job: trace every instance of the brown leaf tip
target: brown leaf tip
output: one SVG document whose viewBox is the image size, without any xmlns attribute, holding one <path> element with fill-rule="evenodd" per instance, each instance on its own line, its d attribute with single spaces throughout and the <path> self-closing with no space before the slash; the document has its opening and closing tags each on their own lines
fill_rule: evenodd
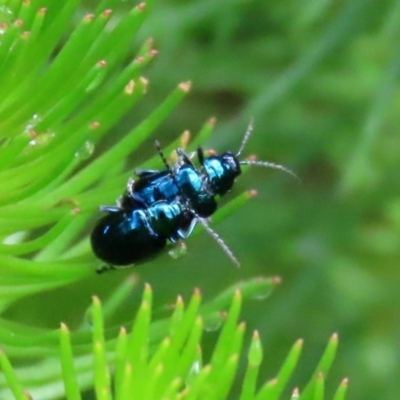
<svg viewBox="0 0 400 400">
<path fill-rule="evenodd" d="M 189 92 L 190 89 L 192 84 L 191 81 L 186 81 L 188 82 L 183 82 L 178 85 L 179 89 L 186 93 Z"/>
</svg>

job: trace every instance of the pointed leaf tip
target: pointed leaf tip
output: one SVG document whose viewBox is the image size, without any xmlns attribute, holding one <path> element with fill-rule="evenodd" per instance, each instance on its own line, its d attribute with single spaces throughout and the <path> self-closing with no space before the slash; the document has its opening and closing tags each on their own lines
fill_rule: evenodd
<svg viewBox="0 0 400 400">
<path fill-rule="evenodd" d="M 63 322 L 61 322 L 60 325 L 60 330 L 65 332 L 69 332 L 68 326 Z"/>
<path fill-rule="evenodd" d="M 274 285 L 278 285 L 282 283 L 282 278 L 279 276 L 275 276 L 271 278 L 271 280 Z"/>
<path fill-rule="evenodd" d="M 90 128 L 93 129 L 97 129 L 101 126 L 100 122 L 96 121 L 92 121 L 91 123 L 90 121 Z"/>
<path fill-rule="evenodd" d="M 146 78 L 142 76 L 139 79 L 139 81 L 143 87 L 143 92 L 146 93 L 147 87 L 149 83 L 149 80 Z"/>
<path fill-rule="evenodd" d="M 256 329 L 253 333 L 252 342 L 251 340 L 250 347 L 248 353 L 248 359 L 249 365 L 253 367 L 257 367 L 260 366 L 263 358 L 263 352 L 262 345 L 261 343 L 259 334 L 257 330 Z"/>
<path fill-rule="evenodd" d="M 291 399 L 294 399 L 299 398 L 300 394 L 300 392 L 298 388 L 296 388 L 298 387 L 294 388 L 292 394 Z"/>
<path fill-rule="evenodd" d="M 267 382 L 267 386 L 270 387 L 274 387 L 278 385 L 278 379 L 276 378 L 274 378 L 272 379 Z"/>
<path fill-rule="evenodd" d="M 212 127 L 214 127 L 217 121 L 217 118 L 216 117 L 212 117 L 207 120 L 207 124 Z"/>
<path fill-rule="evenodd" d="M 126 86 L 125 85 L 124 91 L 126 94 L 131 95 L 134 93 L 135 83 L 135 81 L 134 80 L 130 80 Z"/>
<path fill-rule="evenodd" d="M 122 336 L 126 336 L 127 332 L 126 328 L 123 326 L 121 326 L 119 331 L 119 335 Z"/>
<path fill-rule="evenodd" d="M 113 13 L 113 10 L 111 9 L 107 9 L 103 11 L 102 14 L 102 15 L 106 17 L 110 17 Z"/>
<path fill-rule="evenodd" d="M 178 85 L 179 89 L 186 93 L 191 89 L 191 85 L 192 85 L 191 81 L 186 81 L 188 82 L 183 82 Z"/>
<path fill-rule="evenodd" d="M 304 344 L 304 339 L 301 338 L 299 339 L 295 342 L 295 346 L 298 347 L 302 347 Z"/>
<path fill-rule="evenodd" d="M 150 284 L 146 282 L 144 286 L 144 291 L 149 293 L 149 295 L 152 291 L 152 288 Z"/>
<path fill-rule="evenodd" d="M 94 14 L 90 13 L 88 14 L 86 14 L 83 18 L 84 21 L 87 22 L 91 22 L 94 18 Z"/>
</svg>

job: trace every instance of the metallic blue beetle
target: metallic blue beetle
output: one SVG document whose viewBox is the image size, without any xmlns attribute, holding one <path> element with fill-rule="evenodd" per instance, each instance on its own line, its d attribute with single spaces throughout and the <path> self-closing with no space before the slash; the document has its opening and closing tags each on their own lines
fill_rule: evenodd
<svg viewBox="0 0 400 400">
<path fill-rule="evenodd" d="M 156 146 L 166 168 L 162 170 L 135 170 L 139 180 L 128 180 L 126 192 L 119 199 L 116 206 L 103 206 L 99 209 L 110 213 L 98 222 L 91 236 L 91 242 L 94 253 L 101 259 L 111 265 L 124 265 L 135 264 L 155 257 L 166 245 L 168 240 L 173 243 L 189 236 L 198 221 L 217 242 L 232 261 L 239 266 L 239 262 L 217 233 L 210 228 L 204 218 L 211 216 L 217 209 L 216 195 L 223 196 L 231 189 L 237 176 L 241 175 L 241 165 L 257 165 L 282 170 L 298 178 L 293 172 L 280 165 L 264 161 L 238 160 L 252 132 L 252 123 L 250 123 L 242 141 L 239 151 L 235 154 L 229 151 L 219 155 L 205 156 L 201 146 L 197 150 L 200 168 L 196 168 L 191 159 L 183 150 L 177 148 L 178 160 L 172 167 L 168 164 L 157 141 Z"/>
<path fill-rule="evenodd" d="M 143 207 L 149 206 L 160 200 L 172 201 L 178 198 L 185 202 L 192 211 L 199 217 L 206 218 L 211 216 L 217 209 L 216 195 L 223 196 L 232 188 L 235 180 L 241 173 L 241 165 L 251 165 L 262 166 L 282 170 L 298 178 L 293 172 L 280 165 L 268 162 L 248 160 L 238 160 L 252 132 L 252 123 L 250 123 L 242 141 L 239 151 L 235 154 L 230 151 L 226 151 L 221 155 L 214 155 L 205 157 L 203 149 L 199 147 L 197 152 L 200 168 L 196 168 L 191 159 L 182 149 L 177 148 L 178 160 L 172 167 L 168 164 L 161 150 L 160 145 L 156 141 L 156 147 L 167 169 L 161 170 L 136 170 L 135 172 L 139 179 L 128 181 L 126 193 L 120 199 L 119 203 L 122 208 Z"/>
<path fill-rule="evenodd" d="M 135 264 L 151 259 L 164 249 L 168 240 L 173 243 L 189 236 L 196 222 L 191 212 L 186 209 L 180 201 L 169 202 L 160 201 L 147 208 L 142 209 L 138 208 L 127 211 L 115 206 L 102 206 L 101 210 L 109 213 L 99 220 L 91 234 L 91 245 L 96 256 L 110 266 L 117 266 Z"/>
<path fill-rule="evenodd" d="M 200 217 L 207 217 L 213 214 L 217 208 L 217 203 L 213 194 L 209 189 L 207 179 L 193 164 L 189 164 L 180 160 L 172 168 L 167 165 L 167 169 L 159 171 L 155 170 L 135 171 L 139 178 L 136 182 L 132 180 L 128 181 L 127 192 L 120 198 L 119 203 L 122 208 L 141 208 L 149 206 L 161 200 L 169 202 L 179 199 L 186 204 Z"/>
</svg>

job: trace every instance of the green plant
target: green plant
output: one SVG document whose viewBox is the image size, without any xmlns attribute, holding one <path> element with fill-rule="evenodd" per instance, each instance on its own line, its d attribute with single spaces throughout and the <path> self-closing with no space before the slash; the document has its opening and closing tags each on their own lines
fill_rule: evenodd
<svg viewBox="0 0 400 400">
<path fill-rule="evenodd" d="M 133 281 L 124 283 L 115 293 L 113 298 L 102 307 L 99 299 L 94 296 L 92 306 L 88 311 L 91 329 L 87 325 L 71 335 L 66 325 L 62 322 L 60 330 L 47 333 L 45 342 L 37 343 L 37 333 L 29 338 L 42 351 L 45 347 L 48 354 L 57 354 L 55 341 L 59 336 L 60 358 L 49 358 L 33 368 L 40 370 L 40 380 L 31 365 L 14 372 L 5 354 L 0 352 L 0 364 L 7 384 L 16 399 L 27 399 L 30 395 L 18 380 L 18 374 L 29 377 L 25 385 L 33 386 L 32 398 L 51 399 L 65 394 L 68 400 L 81 398 L 81 390 L 94 387 L 97 399 L 130 399 L 134 398 L 157 399 L 225 399 L 231 389 L 243 345 L 245 324 L 239 322 L 242 294 L 248 297 L 268 294 L 276 283 L 276 279 L 256 279 L 228 289 L 212 301 L 201 306 L 201 294 L 197 289 L 186 307 L 182 299 L 178 296 L 171 318 L 152 321 L 152 292 L 149 285 L 145 287 L 141 304 L 137 312 L 130 332 L 121 326 L 117 338 L 104 330 L 104 321 L 110 309 L 114 309 L 130 289 Z M 247 352 L 247 365 L 239 398 L 243 400 L 250 399 L 277 399 L 281 397 L 298 363 L 303 344 L 302 339 L 296 342 L 275 378 L 265 383 L 260 389 L 256 388 L 259 367 L 263 359 L 262 347 L 256 330 Z M 295 389 L 291 398 L 308 399 L 324 399 L 324 382 L 335 355 L 337 346 L 337 335 L 333 335 L 312 377 L 302 393 Z M 219 338 L 209 362 L 203 364 L 201 342 L 203 329 L 218 329 L 223 324 Z M 334 396 L 334 400 L 344 399 L 347 387 L 347 380 L 343 380 Z M 8 393 L 3 389 L 0 393 L 5 399 Z M 220 312 L 228 306 L 227 314 Z M 25 333 L 25 341 L 30 336 Z M 53 347 L 48 346 L 52 340 Z M 60 375 L 61 363 L 62 380 Z"/>
<path fill-rule="evenodd" d="M 105 152 L 102 148 L 106 134 L 121 117 L 145 96 L 149 81 L 142 76 L 143 69 L 156 54 L 150 39 L 143 44 L 132 61 L 126 61 L 130 41 L 152 8 L 152 2 L 142 3 L 114 19 L 112 10 L 118 4 L 116 0 L 102 0 L 93 14 L 85 15 L 70 35 L 69 28 L 79 1 L 60 2 L 14 1 L 2 0 L 0 11 L 1 46 L 0 51 L 0 188 L 0 238 L 0 310 L 4 313 L 21 299 L 82 280 L 94 274 L 95 266 L 88 242 L 86 227 L 98 205 L 117 197 L 130 174 L 125 167 L 125 160 L 171 113 L 190 89 L 190 82 L 182 83 L 149 115 Z M 4 376 L 0 382 L 2 393 L 6 399 L 8 386 L 16 399 L 30 398 L 23 388 L 28 387 L 34 398 L 51 399 L 66 393 L 68 399 L 80 398 L 80 390 L 94 387 L 98 399 L 111 398 L 111 381 L 107 364 L 115 365 L 115 398 L 129 398 L 135 390 L 139 398 L 225 398 L 230 390 L 242 346 L 245 325 L 238 323 L 241 296 L 235 287 L 201 307 L 197 291 L 186 309 L 179 298 L 170 319 L 157 319 L 151 323 L 151 290 L 146 288 L 131 333 L 121 329 L 118 338 L 112 330 L 105 335 L 103 321 L 128 295 L 132 288 L 129 279 L 118 288 L 102 310 L 96 296 L 86 318 L 94 325 L 92 330 L 86 323 L 70 334 L 65 323 L 56 331 L 2 318 L 0 322 L 1 365 Z M 261 345 L 255 332 L 248 355 L 249 362 L 242 386 L 242 399 L 278 399 L 297 364 L 301 343 L 296 343 L 275 379 L 256 390 L 257 371 L 262 359 Z M 324 380 L 334 356 L 337 340 L 334 335 L 301 399 L 323 398 Z M 203 364 L 199 345 L 203 324 L 219 324 L 233 296 L 232 302 L 218 343 L 210 361 Z M 274 284 L 273 280 L 248 280 L 239 286 L 243 296 L 250 298 L 269 291 Z M 249 197 L 245 192 L 218 214 L 221 219 Z M 211 120 L 205 123 L 194 142 L 202 143 L 212 130 L 213 124 Z M 348 382 L 343 381 L 334 398 L 343 399 Z M 12 369 L 7 357 L 16 362 L 16 372 Z M 62 376 L 56 367 L 61 364 Z M 173 142 L 167 151 L 177 146 Z"/>
</svg>

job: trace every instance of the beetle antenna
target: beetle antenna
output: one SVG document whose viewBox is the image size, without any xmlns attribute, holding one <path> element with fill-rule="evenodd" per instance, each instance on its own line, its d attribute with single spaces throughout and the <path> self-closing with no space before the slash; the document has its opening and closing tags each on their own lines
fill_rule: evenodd
<svg viewBox="0 0 400 400">
<path fill-rule="evenodd" d="M 236 155 L 236 157 L 239 157 L 244 149 L 244 148 L 246 145 L 253 130 L 253 119 L 251 116 L 249 124 L 246 131 L 241 143 L 239 150 Z"/>
<path fill-rule="evenodd" d="M 172 169 L 167 160 L 162 150 L 160 142 L 157 139 L 155 142 L 155 146 L 166 168 L 177 188 L 179 188 L 179 185 L 176 176 L 176 171 Z M 185 154 L 182 150 L 182 154 L 179 153 L 180 149 L 177 149 L 177 154 L 181 157 L 183 157 L 183 153 L 186 157 L 186 152 Z"/>
<path fill-rule="evenodd" d="M 200 217 L 195 214 L 196 217 L 199 223 L 202 225 L 209 235 L 211 235 L 225 253 L 238 268 L 240 267 L 240 263 L 239 262 L 233 253 L 218 234 L 210 227 L 205 219 Z"/>
<path fill-rule="evenodd" d="M 160 156 L 167 170 L 172 174 L 172 171 L 170 166 L 162 150 L 160 142 L 157 140 L 156 139 L 155 144 L 156 149 Z"/>
<path fill-rule="evenodd" d="M 265 167 L 274 169 L 282 171 L 292 176 L 297 180 L 300 182 L 300 179 L 294 172 L 287 168 L 283 166 L 282 165 L 264 161 L 250 160 L 242 160 L 238 163 L 240 163 L 240 165 L 252 165 Z"/>
</svg>

